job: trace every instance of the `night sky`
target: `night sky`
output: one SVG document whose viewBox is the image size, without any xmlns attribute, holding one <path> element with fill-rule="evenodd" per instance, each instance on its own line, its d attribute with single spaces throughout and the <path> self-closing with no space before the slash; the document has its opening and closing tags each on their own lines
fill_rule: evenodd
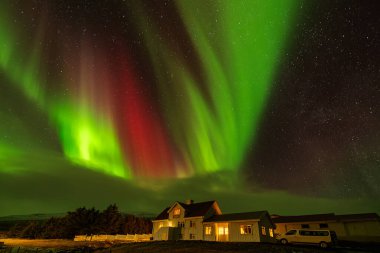
<svg viewBox="0 0 380 253">
<path fill-rule="evenodd" d="M 175 1 L 155 0 L 101 1 L 85 0 L 21 1 L 3 0 L 0 6 L 0 215 L 39 213 L 60 213 L 82 206 L 103 208 L 114 202 L 125 212 L 157 213 L 176 200 L 192 199 L 196 201 L 217 200 L 224 212 L 267 210 L 272 213 L 285 214 L 380 212 L 380 81 L 380 21 L 378 1 L 260 0 L 179 0 Z"/>
</svg>

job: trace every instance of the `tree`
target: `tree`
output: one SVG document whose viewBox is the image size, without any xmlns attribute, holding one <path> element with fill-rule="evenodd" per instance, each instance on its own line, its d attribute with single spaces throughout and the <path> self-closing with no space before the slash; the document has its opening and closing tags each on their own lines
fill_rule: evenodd
<svg viewBox="0 0 380 253">
<path fill-rule="evenodd" d="M 120 213 L 116 204 L 114 204 L 109 206 L 101 213 L 100 218 L 100 227 L 101 233 L 108 234 L 114 234 L 121 233 L 122 229 L 122 225 L 124 220 L 122 214 Z"/>
</svg>

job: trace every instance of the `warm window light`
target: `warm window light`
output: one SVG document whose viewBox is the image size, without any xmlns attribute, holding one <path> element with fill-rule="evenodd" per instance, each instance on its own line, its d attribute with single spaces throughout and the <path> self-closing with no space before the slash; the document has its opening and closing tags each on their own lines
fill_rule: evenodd
<svg viewBox="0 0 380 253">
<path fill-rule="evenodd" d="M 261 227 L 262 235 L 266 235 L 266 230 L 264 226 Z"/>
<path fill-rule="evenodd" d="M 168 227 L 172 227 L 172 221 L 168 221 Z"/>
<path fill-rule="evenodd" d="M 180 208 L 175 208 L 174 211 L 174 216 L 179 216 L 181 212 Z"/>
<path fill-rule="evenodd" d="M 218 230 L 218 234 L 221 235 L 227 235 L 228 233 L 228 227 L 219 227 Z"/>
<path fill-rule="evenodd" d="M 250 225 L 241 225 L 240 228 L 240 234 L 251 234 L 252 232 L 252 226 Z"/>
<path fill-rule="evenodd" d="M 211 230 L 212 230 L 211 226 L 206 226 L 205 229 L 205 234 L 207 235 L 211 235 Z"/>
<path fill-rule="evenodd" d="M 275 235 L 273 233 L 273 229 L 271 228 L 269 228 L 269 232 L 271 238 L 272 237 Z"/>
</svg>

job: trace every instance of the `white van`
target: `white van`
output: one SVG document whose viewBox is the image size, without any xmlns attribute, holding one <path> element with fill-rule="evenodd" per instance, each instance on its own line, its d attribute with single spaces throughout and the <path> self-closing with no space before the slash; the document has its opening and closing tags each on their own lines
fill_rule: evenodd
<svg viewBox="0 0 380 253">
<path fill-rule="evenodd" d="M 281 244 L 293 243 L 302 244 L 318 244 L 320 247 L 325 248 L 332 244 L 331 232 L 328 230 L 319 230 L 299 229 L 288 230 L 285 234 L 282 234 L 278 235 L 277 239 L 279 240 Z"/>
</svg>

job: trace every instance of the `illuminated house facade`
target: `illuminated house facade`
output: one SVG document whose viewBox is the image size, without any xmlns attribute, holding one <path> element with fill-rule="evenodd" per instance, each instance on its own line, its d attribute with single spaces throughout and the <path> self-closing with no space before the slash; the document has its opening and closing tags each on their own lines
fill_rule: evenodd
<svg viewBox="0 0 380 253">
<path fill-rule="evenodd" d="M 153 221 L 153 240 L 194 240 L 217 241 L 244 242 L 275 242 L 274 233 L 274 226 L 267 211 L 242 213 L 222 214 L 222 213 L 216 201 L 211 201 L 195 203 L 190 200 L 183 203 L 178 201 L 162 211 Z"/>
</svg>

